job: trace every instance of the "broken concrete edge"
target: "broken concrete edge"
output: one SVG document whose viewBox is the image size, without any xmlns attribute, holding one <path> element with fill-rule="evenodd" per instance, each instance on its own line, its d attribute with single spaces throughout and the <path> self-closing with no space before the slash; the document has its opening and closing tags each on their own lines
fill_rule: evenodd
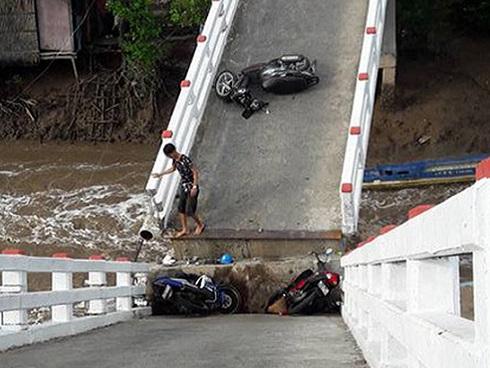
<svg viewBox="0 0 490 368">
<path fill-rule="evenodd" d="M 274 292 L 285 286 L 295 277 L 305 270 L 310 269 L 317 270 L 316 260 L 314 256 L 309 255 L 302 257 L 286 258 L 279 260 L 260 260 L 258 259 L 238 261 L 230 265 L 208 264 L 199 265 L 195 264 L 166 267 L 158 265 L 153 265 L 149 275 L 150 284 L 159 275 L 174 276 L 180 272 L 191 273 L 200 275 L 204 274 L 212 278 L 219 283 L 230 284 L 236 287 L 240 292 L 242 299 L 242 307 L 240 312 L 245 313 L 264 313 L 269 299 Z M 329 269 L 334 272 L 341 273 L 340 264 L 340 255 L 337 253 L 329 264 Z M 150 301 L 153 297 L 151 287 L 147 290 Z"/>
<path fill-rule="evenodd" d="M 294 230 L 254 230 L 242 229 L 238 230 L 232 229 L 206 229 L 205 232 L 198 236 L 191 236 L 174 239 L 171 240 L 177 241 L 185 241 L 190 239 L 195 240 L 218 240 L 222 241 L 231 240 L 302 240 L 342 240 L 342 233 L 340 230 L 320 231 Z"/>
<path fill-rule="evenodd" d="M 202 259 L 210 259 L 214 260 L 220 257 L 225 252 L 231 254 L 235 260 L 249 259 L 258 258 L 266 260 L 277 260 L 294 257 L 303 257 L 312 254 L 312 252 L 323 253 L 330 247 L 335 251 L 343 252 L 345 248 L 344 239 L 336 240 L 328 240 L 284 239 L 280 240 L 258 239 L 252 239 L 248 240 L 240 239 L 218 240 L 211 240 L 200 238 L 189 238 L 184 241 L 180 240 L 171 242 L 169 246 L 173 249 L 175 258 L 179 260 L 191 259 L 195 257 Z"/>
</svg>

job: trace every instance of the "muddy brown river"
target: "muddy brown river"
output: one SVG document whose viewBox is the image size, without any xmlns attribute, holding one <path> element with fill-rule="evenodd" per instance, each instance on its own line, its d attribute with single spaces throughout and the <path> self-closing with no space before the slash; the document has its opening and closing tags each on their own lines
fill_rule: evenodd
<svg viewBox="0 0 490 368">
<path fill-rule="evenodd" d="M 147 198 L 143 191 L 158 146 L 129 144 L 76 144 L 56 143 L 42 144 L 30 142 L 14 142 L 0 144 L 0 240 L 5 244 L 17 244 L 26 247 L 38 246 L 51 247 L 67 247 L 110 250 L 132 250 L 138 242 L 137 231 L 147 210 Z"/>
</svg>

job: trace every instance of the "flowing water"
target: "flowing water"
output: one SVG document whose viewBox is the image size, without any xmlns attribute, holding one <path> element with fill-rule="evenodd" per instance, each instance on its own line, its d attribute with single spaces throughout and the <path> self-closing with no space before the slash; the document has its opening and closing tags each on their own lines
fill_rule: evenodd
<svg viewBox="0 0 490 368">
<path fill-rule="evenodd" d="M 158 145 L 106 144 L 41 144 L 21 141 L 0 145 L 0 242 L 7 245 L 56 247 L 56 246 L 105 250 L 125 250 L 134 249 L 138 241 L 137 231 L 147 211 L 148 200 L 143 191 Z"/>
</svg>

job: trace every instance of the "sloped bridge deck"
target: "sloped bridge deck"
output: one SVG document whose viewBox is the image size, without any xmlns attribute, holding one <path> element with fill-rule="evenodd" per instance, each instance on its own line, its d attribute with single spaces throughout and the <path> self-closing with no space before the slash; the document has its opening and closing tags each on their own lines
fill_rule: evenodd
<svg viewBox="0 0 490 368">
<path fill-rule="evenodd" d="M 299 94 L 287 96 L 259 95 L 270 103 L 270 113 L 257 113 L 248 120 L 242 119 L 240 107 L 222 102 L 212 93 L 191 154 L 201 172 L 201 192 L 200 209 L 210 229 L 290 231 L 324 231 L 341 229 L 341 215 L 339 186 L 359 59 L 367 6 L 367 1 L 313 0 L 294 2 L 287 0 L 241 0 L 220 69 L 237 71 L 253 63 L 265 61 L 287 53 L 302 53 L 317 61 L 320 84 Z"/>
</svg>

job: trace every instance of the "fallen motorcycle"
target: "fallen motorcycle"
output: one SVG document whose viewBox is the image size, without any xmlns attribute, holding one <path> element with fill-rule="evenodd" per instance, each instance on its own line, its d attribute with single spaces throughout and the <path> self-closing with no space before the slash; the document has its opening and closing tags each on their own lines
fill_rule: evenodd
<svg viewBox="0 0 490 368">
<path fill-rule="evenodd" d="M 256 112 L 261 110 L 268 106 L 267 102 L 258 99 L 253 96 L 250 90 L 250 86 L 254 85 L 260 85 L 264 91 L 276 94 L 286 94 L 297 93 L 319 83 L 319 77 L 315 75 L 316 63 L 310 61 L 307 57 L 297 54 L 292 55 L 284 55 L 279 58 L 274 59 L 266 63 L 261 63 L 250 66 L 244 69 L 237 75 L 228 70 L 222 71 L 217 77 L 214 85 L 217 96 L 221 99 L 227 102 L 236 102 L 244 108 L 242 116 L 247 119 Z"/>
<path fill-rule="evenodd" d="M 342 291 L 340 287 L 340 275 L 327 269 L 330 259 L 332 251 L 330 248 L 326 253 L 326 260 L 322 260 L 317 253 L 313 253 L 317 261 L 317 272 L 310 269 L 304 271 L 296 277 L 285 287 L 275 292 L 268 301 L 266 309 L 266 313 L 283 314 L 313 314 L 327 312 L 339 312 L 342 299 Z"/>
<path fill-rule="evenodd" d="M 239 310 L 241 303 L 241 297 L 237 289 L 230 285 L 217 284 L 214 280 L 205 275 L 199 276 L 194 274 L 178 273 L 176 277 L 158 276 L 152 283 L 153 291 L 152 312 L 154 315 L 169 314 L 209 314 L 215 312 L 226 314 L 232 314 Z"/>
</svg>

